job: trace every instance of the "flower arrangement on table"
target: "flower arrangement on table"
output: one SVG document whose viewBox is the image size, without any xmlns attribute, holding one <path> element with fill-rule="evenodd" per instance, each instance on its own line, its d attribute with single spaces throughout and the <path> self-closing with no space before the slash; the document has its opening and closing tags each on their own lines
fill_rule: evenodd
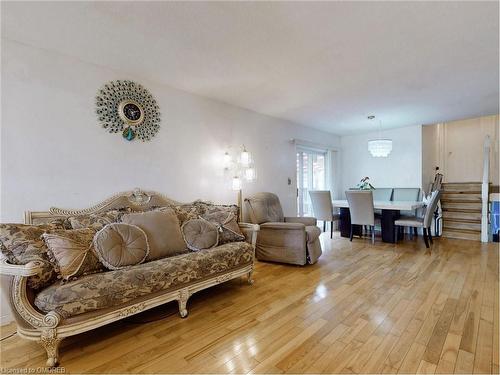
<svg viewBox="0 0 500 375">
<path fill-rule="evenodd" d="M 360 181 L 356 186 L 358 189 L 363 190 L 375 190 L 375 187 L 370 183 L 369 178 L 370 177 L 365 177 L 360 180 Z"/>
</svg>

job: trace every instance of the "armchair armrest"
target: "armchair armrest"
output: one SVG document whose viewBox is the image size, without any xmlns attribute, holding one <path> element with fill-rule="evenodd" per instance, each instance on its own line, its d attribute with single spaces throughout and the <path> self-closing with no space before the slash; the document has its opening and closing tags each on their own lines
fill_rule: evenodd
<svg viewBox="0 0 500 375">
<path fill-rule="evenodd" d="M 305 226 L 303 223 L 293 222 L 269 222 L 261 224 L 260 225 L 261 230 L 268 230 L 266 229 L 275 230 L 296 230 L 305 231 Z"/>
<path fill-rule="evenodd" d="M 260 229 L 258 224 L 253 224 L 249 223 L 239 222 L 238 224 L 241 230 L 250 231 L 259 231 L 259 229 Z"/>
<path fill-rule="evenodd" d="M 5 257 L 0 260 L 0 274 L 8 276 L 22 276 L 27 277 L 36 275 L 42 271 L 43 263 L 36 261 L 32 261 L 24 265 L 16 265 L 9 263 Z"/>
<path fill-rule="evenodd" d="M 259 225 L 257 224 L 245 223 L 239 222 L 241 223 L 238 223 L 240 229 L 245 237 L 247 242 L 251 243 L 254 248 L 255 249 L 257 238 L 257 234 L 260 229 Z"/>
<path fill-rule="evenodd" d="M 301 223 L 305 225 L 306 226 L 316 226 L 317 224 L 317 219 L 313 217 L 286 217 L 284 218 L 286 223 Z"/>
</svg>

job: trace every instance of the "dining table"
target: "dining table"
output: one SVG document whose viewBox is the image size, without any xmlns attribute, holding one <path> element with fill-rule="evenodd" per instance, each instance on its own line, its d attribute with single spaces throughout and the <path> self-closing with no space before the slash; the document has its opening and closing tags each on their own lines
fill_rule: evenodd
<svg viewBox="0 0 500 375">
<path fill-rule="evenodd" d="M 381 210 L 381 222 L 382 242 L 396 243 L 396 235 L 394 229 L 394 221 L 400 217 L 402 211 L 415 211 L 416 209 L 424 207 L 424 202 L 420 201 L 374 201 L 374 209 Z M 333 207 L 340 209 L 340 232 L 342 237 L 350 237 L 351 222 L 350 218 L 349 205 L 347 200 L 333 200 L 332 203 Z M 353 228 L 353 235 L 362 235 L 362 225 L 355 225 Z"/>
</svg>

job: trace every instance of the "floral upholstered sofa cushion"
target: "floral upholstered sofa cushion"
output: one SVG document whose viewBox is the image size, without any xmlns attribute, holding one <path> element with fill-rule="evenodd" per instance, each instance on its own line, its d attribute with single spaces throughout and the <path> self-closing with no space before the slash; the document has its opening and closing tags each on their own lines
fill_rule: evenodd
<svg viewBox="0 0 500 375">
<path fill-rule="evenodd" d="M 28 277 L 28 285 L 33 289 L 40 289 L 52 283 L 56 280 L 56 274 L 49 260 L 47 253 L 47 248 L 41 236 L 47 231 L 63 228 L 59 225 L 50 224 L 42 225 L 10 224 L 0 224 L 0 250 L 10 263 L 20 265 L 24 265 L 32 261 L 39 261 L 42 265 L 42 273 Z"/>
<path fill-rule="evenodd" d="M 240 268 L 253 262 L 253 249 L 250 243 L 244 242 L 234 242 L 225 244 L 214 248 L 161 259 L 128 268 L 96 274 L 88 275 L 64 284 L 55 284 L 41 291 L 35 298 L 35 304 L 42 312 L 56 311 L 66 318 L 87 312 L 121 305 L 152 293 L 169 290 L 186 284 L 204 279 L 232 269 Z"/>
</svg>

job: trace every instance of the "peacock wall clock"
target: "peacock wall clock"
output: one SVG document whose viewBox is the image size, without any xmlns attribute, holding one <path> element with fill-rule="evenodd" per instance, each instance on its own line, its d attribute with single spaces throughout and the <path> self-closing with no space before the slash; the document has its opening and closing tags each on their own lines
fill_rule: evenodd
<svg viewBox="0 0 500 375">
<path fill-rule="evenodd" d="M 141 85 L 128 80 L 117 80 L 106 83 L 98 92 L 96 99 L 96 114 L 101 125 L 111 133 L 116 133 L 121 132 L 124 139 L 131 141 L 137 138 L 143 141 L 147 141 L 154 137 L 159 130 L 160 126 L 160 114 L 159 107 L 151 94 Z"/>
</svg>

